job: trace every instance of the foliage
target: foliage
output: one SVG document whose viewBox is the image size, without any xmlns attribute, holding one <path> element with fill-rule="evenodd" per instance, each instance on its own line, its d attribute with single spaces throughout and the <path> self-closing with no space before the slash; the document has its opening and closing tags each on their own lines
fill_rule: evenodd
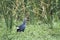
<svg viewBox="0 0 60 40">
<path fill-rule="evenodd" d="M 60 31 L 59 32 L 60 28 L 60 26 L 59 28 L 60 24 L 59 21 L 60 23 L 59 19 L 60 21 L 60 0 L 0 0 L 0 39 L 3 40 L 59 40 L 60 34 L 59 35 Z M 27 25 L 25 32 L 23 33 L 24 32 L 20 33 L 17 33 L 16 30 L 16 26 L 22 24 L 23 20 L 26 16 L 27 17 L 29 18 L 29 22 L 28 20 Z"/>
</svg>

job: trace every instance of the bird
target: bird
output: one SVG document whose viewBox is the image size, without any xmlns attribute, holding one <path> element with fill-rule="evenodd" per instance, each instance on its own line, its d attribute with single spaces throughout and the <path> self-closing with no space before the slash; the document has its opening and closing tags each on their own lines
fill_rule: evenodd
<svg viewBox="0 0 60 40">
<path fill-rule="evenodd" d="M 26 24 L 27 18 L 24 18 L 23 23 L 17 27 L 17 32 L 24 32 L 25 28 L 26 28 Z"/>
</svg>

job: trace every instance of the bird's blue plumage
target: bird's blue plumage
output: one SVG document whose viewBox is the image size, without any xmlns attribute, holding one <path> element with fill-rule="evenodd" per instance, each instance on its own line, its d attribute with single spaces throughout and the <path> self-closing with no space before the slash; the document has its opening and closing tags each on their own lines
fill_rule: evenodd
<svg viewBox="0 0 60 40">
<path fill-rule="evenodd" d="M 26 19 L 24 19 L 23 23 L 19 26 L 18 27 L 17 32 L 19 32 L 23 31 L 24 32 L 26 25 Z"/>
</svg>

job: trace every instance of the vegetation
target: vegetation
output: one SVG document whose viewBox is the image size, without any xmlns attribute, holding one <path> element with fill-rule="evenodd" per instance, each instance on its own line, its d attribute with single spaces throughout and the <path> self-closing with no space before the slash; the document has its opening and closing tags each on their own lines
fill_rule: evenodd
<svg viewBox="0 0 60 40">
<path fill-rule="evenodd" d="M 60 0 L 0 0 L 0 40 L 60 40 Z M 26 28 L 24 32 L 17 32 L 16 29 L 17 31 L 16 26 L 17 26 L 21 24 L 22 24 L 23 20 L 26 16 L 28 17 L 29 21 L 27 21 Z"/>
</svg>

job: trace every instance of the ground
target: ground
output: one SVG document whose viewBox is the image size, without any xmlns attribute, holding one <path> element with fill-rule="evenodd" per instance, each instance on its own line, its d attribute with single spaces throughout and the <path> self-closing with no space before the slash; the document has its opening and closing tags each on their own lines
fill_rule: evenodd
<svg viewBox="0 0 60 40">
<path fill-rule="evenodd" d="M 17 32 L 16 30 L 16 26 L 14 25 L 11 31 L 12 32 L 8 31 L 7 32 L 6 34 L 6 27 L 4 21 L 1 21 L 0 24 L 0 40 L 60 40 L 60 26 L 59 28 L 60 24 L 59 22 L 55 22 L 53 26 L 53 29 L 49 29 L 49 26 L 46 24 L 39 24 L 41 25 L 35 24 L 33 25 L 29 24 L 27 25 L 25 31 L 23 32 Z"/>
</svg>

